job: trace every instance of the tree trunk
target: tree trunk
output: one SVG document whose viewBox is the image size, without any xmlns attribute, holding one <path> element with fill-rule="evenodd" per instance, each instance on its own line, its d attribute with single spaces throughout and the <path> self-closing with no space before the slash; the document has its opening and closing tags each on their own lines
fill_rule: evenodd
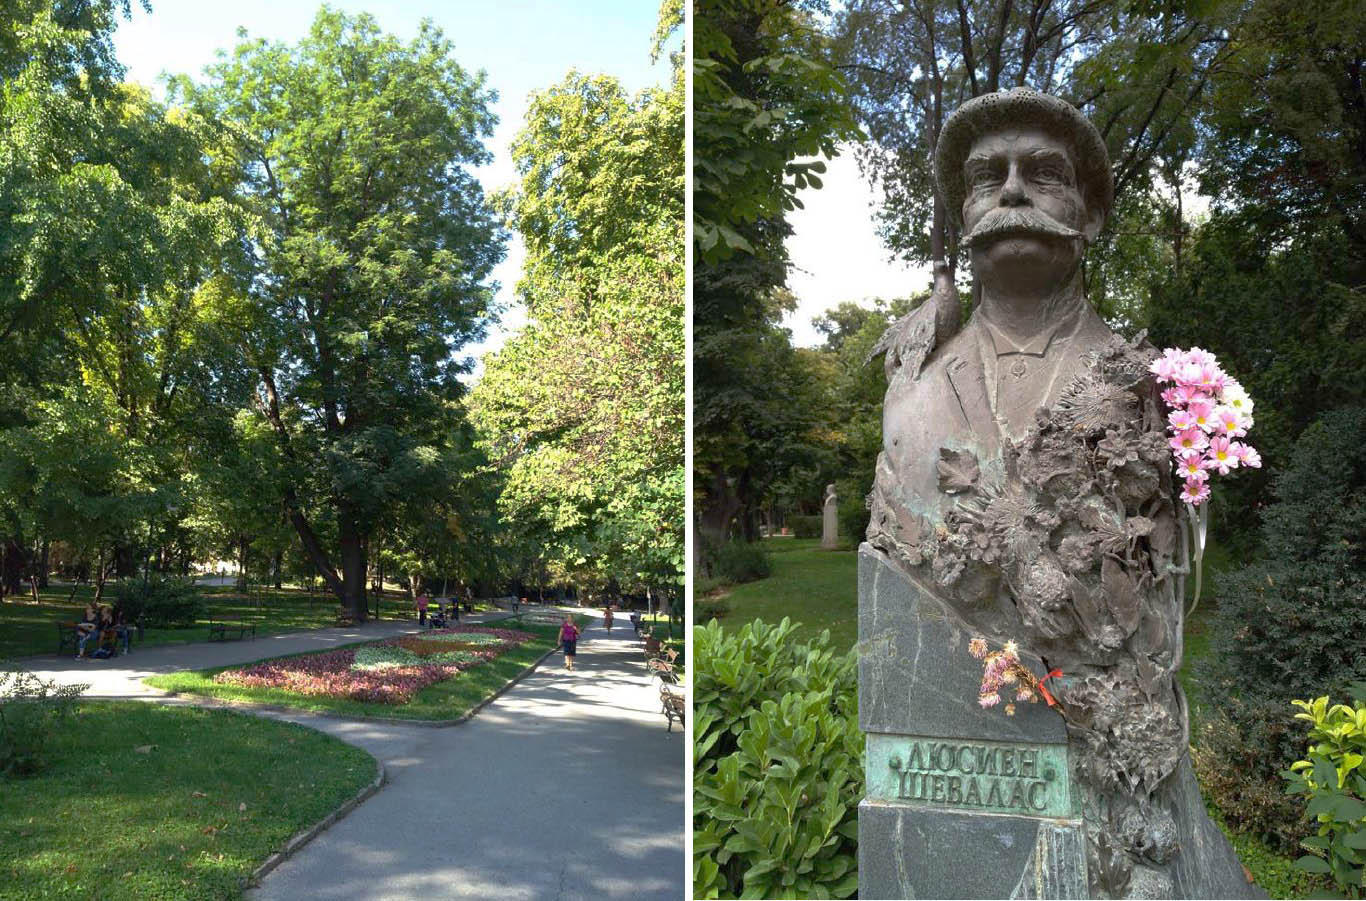
<svg viewBox="0 0 1366 901">
<path fill-rule="evenodd" d="M 102 545 L 99 549 L 96 571 L 96 590 L 94 601 L 98 604 L 102 598 L 104 588 L 108 571 L 106 565 L 105 549 Z"/>
<path fill-rule="evenodd" d="M 239 571 L 237 579 L 237 588 L 241 591 L 246 591 L 248 584 L 247 578 L 248 548 L 249 544 L 247 536 L 243 535 L 239 535 L 238 540 L 238 559 Z"/>
<path fill-rule="evenodd" d="M 43 539 L 40 549 L 39 558 L 38 583 L 39 587 L 44 589 L 48 587 L 48 575 L 50 564 L 50 557 L 51 545 L 49 539 Z"/>
<path fill-rule="evenodd" d="M 714 545 L 720 545 L 726 541 L 730 524 L 741 507 L 740 499 L 736 495 L 732 481 L 719 469 L 713 476 L 703 503 L 699 523 L 699 529 L 704 540 Z"/>
<path fill-rule="evenodd" d="M 364 537 L 354 519 L 342 513 L 339 517 L 339 535 L 341 566 L 341 601 L 349 616 L 358 623 L 363 622 L 368 618 L 368 611 L 366 591 L 367 562 L 364 544 Z"/>
<path fill-rule="evenodd" d="M 274 556 L 273 562 L 274 574 L 274 586 L 276 590 L 282 589 L 283 551 L 277 551 Z"/>
</svg>

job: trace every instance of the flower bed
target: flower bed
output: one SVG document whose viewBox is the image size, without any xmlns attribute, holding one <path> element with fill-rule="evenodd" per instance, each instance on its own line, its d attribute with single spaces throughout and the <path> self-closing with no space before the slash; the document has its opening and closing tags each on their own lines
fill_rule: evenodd
<svg viewBox="0 0 1366 901">
<path fill-rule="evenodd" d="M 416 636 L 404 636 L 318 654 L 283 657 L 216 674 L 213 682 L 235 686 L 277 688 L 307 696 L 322 696 L 388 704 L 405 704 L 420 690 L 494 658 L 536 636 L 519 630 L 460 627 L 429 632 Z"/>
</svg>

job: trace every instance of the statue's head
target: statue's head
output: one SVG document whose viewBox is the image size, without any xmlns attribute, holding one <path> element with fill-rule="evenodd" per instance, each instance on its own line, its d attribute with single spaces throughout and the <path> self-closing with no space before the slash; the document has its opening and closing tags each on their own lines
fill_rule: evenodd
<svg viewBox="0 0 1366 901">
<path fill-rule="evenodd" d="M 1113 182 L 1104 141 L 1093 125 L 1066 101 L 1025 88 L 979 96 L 956 110 L 942 129 L 936 152 L 936 178 L 949 214 L 962 226 L 962 243 L 970 249 L 974 273 L 983 280 L 1011 284 L 1046 272 L 1060 278 L 1074 271 L 1086 246 L 1098 236 L 1113 203 Z"/>
</svg>

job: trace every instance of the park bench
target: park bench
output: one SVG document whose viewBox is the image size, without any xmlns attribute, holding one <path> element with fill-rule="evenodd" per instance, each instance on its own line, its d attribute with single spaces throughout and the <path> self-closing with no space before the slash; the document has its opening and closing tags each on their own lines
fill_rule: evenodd
<svg viewBox="0 0 1366 901">
<path fill-rule="evenodd" d="M 662 712 L 666 717 L 667 731 L 671 732 L 673 723 L 676 719 L 682 728 L 685 722 L 686 706 L 684 695 L 671 692 L 667 685 L 661 684 L 660 691 L 662 706 Z"/>
<path fill-rule="evenodd" d="M 57 622 L 58 640 L 58 656 L 68 652 L 74 654 L 78 651 L 80 631 L 77 622 L 73 621 Z M 96 650 L 106 646 L 118 654 L 118 632 L 113 629 L 105 629 L 96 646 Z M 135 631 L 140 639 L 143 631 L 140 624 L 132 627 Z"/>
<path fill-rule="evenodd" d="M 209 622 L 209 640 L 219 639 L 226 640 L 230 631 L 236 632 L 236 639 L 243 639 L 249 631 L 254 641 L 256 634 L 256 626 L 254 622 L 247 620 L 240 615 L 234 616 L 218 616 Z"/>
<path fill-rule="evenodd" d="M 678 684 L 679 679 L 674 669 L 672 660 L 666 660 L 662 658 L 655 658 L 647 661 L 647 668 L 651 674 L 660 678 L 662 684 Z"/>
</svg>

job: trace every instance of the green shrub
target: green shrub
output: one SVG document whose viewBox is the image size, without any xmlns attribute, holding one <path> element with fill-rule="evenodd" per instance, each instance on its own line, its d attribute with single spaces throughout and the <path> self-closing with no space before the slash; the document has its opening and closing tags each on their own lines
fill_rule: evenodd
<svg viewBox="0 0 1366 901">
<path fill-rule="evenodd" d="M 798 515 L 792 514 L 785 517 L 785 525 L 791 529 L 794 537 L 799 538 L 822 538 L 823 520 L 822 515 Z"/>
<path fill-rule="evenodd" d="M 758 544 L 739 541 L 731 541 L 717 548 L 714 564 L 714 572 L 716 576 L 732 584 L 754 581 L 768 577 L 771 572 L 771 563 L 768 556 Z"/>
<path fill-rule="evenodd" d="M 1262 778 L 1248 778 L 1247 774 L 1261 772 L 1265 767 L 1265 752 L 1261 747 L 1251 742 L 1222 710 L 1207 714 L 1195 728 L 1192 744 L 1192 759 L 1203 793 L 1217 805 L 1223 820 L 1233 831 L 1259 836 L 1267 846 L 1286 852 L 1293 850 L 1311 829 L 1301 802 L 1285 794 L 1283 782 L 1269 782 Z"/>
<path fill-rule="evenodd" d="M 1319 823 L 1316 834 L 1303 840 L 1301 844 L 1311 852 L 1296 860 L 1296 866 L 1307 872 L 1331 874 L 1336 883 L 1354 898 L 1361 897 L 1366 849 L 1366 731 L 1366 683 L 1356 683 L 1351 689 L 1354 705 L 1337 704 L 1330 707 L 1328 695 L 1311 701 L 1295 700 L 1293 704 L 1302 710 L 1294 718 L 1310 722 L 1309 749 L 1305 759 L 1295 761 L 1285 775 L 1289 782 L 1288 792 L 1308 797 L 1307 815 Z"/>
<path fill-rule="evenodd" d="M 10 665 L 2 665 L 0 669 L 0 776 L 26 775 L 38 772 L 46 761 L 44 750 L 49 741 L 69 716 L 72 706 L 87 685 L 59 686 L 54 682 L 44 681 L 31 673 Z"/>
<path fill-rule="evenodd" d="M 146 582 L 136 581 L 121 587 L 119 601 L 129 622 L 140 621 L 144 627 L 162 628 L 193 625 L 204 613 L 204 604 L 202 595 L 192 582 L 175 579 L 154 579 Z"/>
<path fill-rule="evenodd" d="M 830 649 L 828 630 L 808 642 L 793 641 L 794 625 L 786 618 L 776 627 L 757 620 L 727 634 L 715 621 L 694 630 L 697 665 L 694 682 L 694 897 L 851 898 L 857 889 L 857 806 L 863 792 L 863 737 L 857 722 L 857 670 L 854 651 L 838 655 Z"/>
<path fill-rule="evenodd" d="M 694 611 L 694 618 L 697 623 L 705 623 L 712 619 L 721 619 L 730 612 L 730 604 L 722 598 L 703 597 L 695 602 Z"/>
<path fill-rule="evenodd" d="M 1283 790 L 1282 772 L 1300 756 L 1304 736 L 1291 715 L 1291 699 L 1343 693 L 1350 682 L 1366 678 L 1366 659 L 1355 636 L 1366 634 L 1366 434 L 1366 410 L 1348 409 L 1328 413 L 1304 431 L 1275 483 L 1276 501 L 1262 514 L 1264 560 L 1226 573 L 1217 581 L 1218 608 L 1210 618 L 1209 653 L 1196 667 L 1205 708 L 1222 712 L 1250 752 L 1229 755 L 1221 764 L 1235 769 L 1245 787 L 1236 791 L 1205 783 L 1230 823 L 1263 835 L 1282 852 L 1293 853 L 1304 834 L 1268 797 Z"/>
</svg>

